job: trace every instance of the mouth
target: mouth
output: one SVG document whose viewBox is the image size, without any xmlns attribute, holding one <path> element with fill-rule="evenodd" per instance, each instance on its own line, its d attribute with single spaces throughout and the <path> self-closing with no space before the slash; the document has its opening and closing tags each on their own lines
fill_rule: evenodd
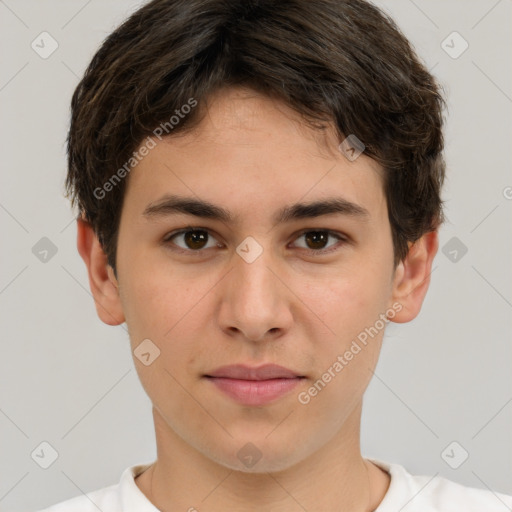
<svg viewBox="0 0 512 512">
<path fill-rule="evenodd" d="M 232 399 L 243 405 L 255 406 L 262 405 L 272 402 L 282 397 L 287 394 L 299 384 L 306 377 L 282 378 L 262 380 L 248 380 L 219 377 L 210 377 L 206 376 L 207 380 L 211 382 L 216 388 Z"/>
<path fill-rule="evenodd" d="M 271 364 L 265 364 L 258 367 L 251 367 L 246 365 L 239 364 L 235 365 L 230 365 L 221 367 L 206 375 L 206 377 L 217 378 L 228 378 L 232 379 L 256 381 L 276 379 L 287 379 L 304 378 L 306 376 L 292 370 L 279 365 Z"/>
<path fill-rule="evenodd" d="M 274 401 L 286 395 L 307 377 L 279 365 L 264 365 L 256 368 L 243 365 L 232 365 L 219 368 L 210 374 L 204 375 L 205 379 L 212 383 L 216 389 L 243 405 L 263 405 Z"/>
</svg>

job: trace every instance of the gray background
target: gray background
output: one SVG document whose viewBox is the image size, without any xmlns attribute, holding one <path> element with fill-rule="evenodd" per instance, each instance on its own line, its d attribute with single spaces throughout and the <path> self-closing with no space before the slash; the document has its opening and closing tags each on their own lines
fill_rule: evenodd
<svg viewBox="0 0 512 512">
<path fill-rule="evenodd" d="M 3 244 L 0 280 L 2 347 L 0 362 L 0 511 L 29 511 L 118 482 L 122 470 L 130 465 L 152 461 L 156 455 L 150 404 L 138 380 L 131 357 L 126 326 L 108 327 L 97 318 L 84 264 L 76 249 L 76 226 L 68 202 L 62 195 L 66 166 L 64 146 L 72 92 L 97 47 L 112 29 L 141 3 L 133 1 L 0 0 L 0 35 L 3 49 L 0 82 L 2 161 L 2 184 L 0 190 L 0 220 Z M 411 473 L 443 476 L 466 485 L 512 494 L 511 257 L 510 215 L 512 207 L 511 144 L 511 0 L 447 1 L 407 0 L 377 3 L 393 16 L 446 89 L 449 107 L 446 132 L 448 175 L 444 196 L 448 221 L 439 234 L 441 249 L 435 260 L 431 286 L 420 316 L 409 324 L 389 324 L 381 357 L 365 398 L 362 428 L 362 455 L 403 464 Z M 455 30 L 469 43 L 469 48 L 455 60 L 445 52 L 441 43 Z M 49 32 L 60 46 L 45 60 L 30 47 L 43 30 Z M 45 470 L 30 455 L 46 440 L 58 453 L 58 459 Z M 42 237 L 49 237 L 58 252 L 43 263 L 31 250 Z M 445 460 L 458 461 L 465 449 L 470 457 L 455 470 Z M 452 441 L 457 441 L 450 459 L 441 455 Z M 461 41 L 451 38 L 445 43 L 459 51 Z M 452 243 L 468 247 L 465 255 Z"/>
</svg>

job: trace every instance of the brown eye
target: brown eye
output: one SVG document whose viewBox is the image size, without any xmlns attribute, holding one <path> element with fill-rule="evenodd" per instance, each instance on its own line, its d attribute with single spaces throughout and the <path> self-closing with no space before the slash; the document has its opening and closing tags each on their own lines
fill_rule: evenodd
<svg viewBox="0 0 512 512">
<path fill-rule="evenodd" d="M 207 241 L 208 235 L 205 231 L 189 231 L 184 234 L 184 241 L 188 248 L 195 249 L 195 250 L 203 248 Z"/>
<path fill-rule="evenodd" d="M 207 249 L 221 246 L 207 229 L 195 228 L 191 227 L 168 235 L 163 241 L 165 245 L 169 245 L 171 249 L 180 252 L 186 252 L 199 255 Z M 342 245 L 348 241 L 344 236 L 328 230 L 309 230 L 303 232 L 297 239 L 304 239 L 305 245 L 298 245 L 312 255 L 322 255 L 337 250 L 337 245 Z M 329 244 L 330 237 L 334 242 L 337 240 L 339 244 L 333 243 Z"/>
<path fill-rule="evenodd" d="M 316 253 L 321 254 L 331 252 L 330 248 L 336 245 L 336 244 L 327 245 L 330 237 L 342 242 L 346 242 L 346 238 L 328 230 L 310 230 L 302 233 L 297 239 L 304 238 L 305 246 L 301 247 L 312 253 Z"/>
<path fill-rule="evenodd" d="M 209 239 L 215 240 L 206 229 L 187 229 L 175 233 L 165 239 L 164 242 L 169 243 L 174 239 L 180 240 L 181 238 L 184 245 L 174 242 L 171 243 L 184 251 L 195 252 L 199 252 L 203 249 L 214 247 L 219 244 L 211 243 L 209 247 L 207 245 L 210 240 Z"/>
<path fill-rule="evenodd" d="M 312 231 L 305 234 L 305 239 L 307 244 L 309 248 L 314 249 L 323 249 L 327 243 L 329 236 L 326 232 L 318 231 Z"/>
</svg>

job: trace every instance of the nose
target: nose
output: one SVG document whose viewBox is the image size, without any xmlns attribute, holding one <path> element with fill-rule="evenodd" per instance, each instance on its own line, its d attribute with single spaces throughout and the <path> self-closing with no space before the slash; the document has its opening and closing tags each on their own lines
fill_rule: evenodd
<svg viewBox="0 0 512 512">
<path fill-rule="evenodd" d="M 293 296 L 286 284 L 286 276 L 284 271 L 271 256 L 271 250 L 264 250 L 257 259 L 249 263 L 235 253 L 233 260 L 233 267 L 223 281 L 221 294 L 222 300 L 219 313 L 219 321 L 221 328 L 231 336 L 238 335 L 252 341 L 260 341 L 281 336 L 291 327 L 293 319 L 290 304 Z"/>
</svg>

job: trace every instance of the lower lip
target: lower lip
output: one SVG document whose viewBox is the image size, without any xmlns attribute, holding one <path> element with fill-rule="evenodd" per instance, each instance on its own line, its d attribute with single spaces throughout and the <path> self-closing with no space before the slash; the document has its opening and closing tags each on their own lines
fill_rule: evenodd
<svg viewBox="0 0 512 512">
<path fill-rule="evenodd" d="M 256 381 L 216 377 L 207 377 L 214 385 L 226 394 L 240 403 L 247 405 L 262 405 L 277 399 L 295 388 L 303 378 L 280 378 Z"/>
</svg>

